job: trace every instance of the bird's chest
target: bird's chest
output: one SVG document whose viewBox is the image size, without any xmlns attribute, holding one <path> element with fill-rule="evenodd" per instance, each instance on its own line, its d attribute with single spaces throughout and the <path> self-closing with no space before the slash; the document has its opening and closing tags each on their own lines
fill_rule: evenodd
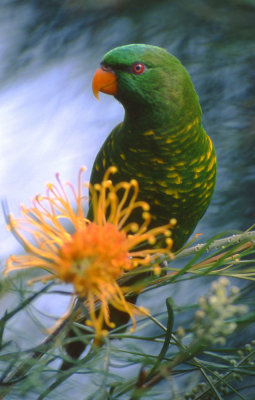
<svg viewBox="0 0 255 400">
<path fill-rule="evenodd" d="M 173 146 L 169 138 L 165 141 L 152 140 L 148 141 L 145 137 L 140 141 L 134 139 L 118 141 L 118 137 L 110 135 L 99 153 L 95 163 L 91 183 L 101 182 L 102 178 L 107 167 L 114 165 L 118 168 L 118 173 L 111 177 L 114 183 L 136 179 L 139 184 L 139 199 L 149 203 L 152 220 L 152 225 L 157 226 L 165 224 L 173 217 L 177 219 L 177 225 L 174 233 L 175 249 L 179 248 L 184 243 L 191 233 L 208 206 L 214 188 L 216 173 L 216 159 L 212 144 L 208 136 L 204 132 L 204 147 L 188 145 L 183 147 Z M 152 133 L 147 131 L 148 136 Z"/>
<path fill-rule="evenodd" d="M 184 152 L 177 148 L 173 148 L 170 143 L 162 140 L 160 141 L 153 138 L 143 137 L 143 139 L 137 140 L 132 139 L 123 141 L 119 143 L 112 138 L 109 142 L 103 158 L 107 166 L 112 165 L 116 165 L 119 170 L 119 176 L 124 180 L 137 179 L 139 183 L 140 189 L 144 194 L 147 192 L 156 192 L 164 196 L 176 197 L 176 192 L 182 193 L 185 188 L 189 190 L 191 182 L 195 182 L 197 172 L 194 170 L 201 165 L 199 159 L 193 164 L 193 168 L 189 169 L 190 160 Z"/>
<path fill-rule="evenodd" d="M 156 135 L 154 131 L 147 131 L 140 135 L 129 135 L 128 131 L 122 138 L 119 131 L 117 135 L 111 135 L 103 149 L 99 159 L 100 164 L 99 169 L 103 171 L 112 164 L 118 167 L 118 173 L 113 179 L 119 181 L 128 181 L 131 179 L 137 179 L 139 186 L 141 199 L 149 202 L 152 207 L 169 207 L 172 209 L 188 209 L 197 205 L 201 204 L 201 199 L 204 199 L 208 190 L 208 182 L 214 180 L 214 171 L 212 174 L 213 165 L 211 161 L 212 151 L 209 153 L 209 144 L 203 148 L 191 143 L 176 144 L 169 136 L 164 137 Z M 212 189 L 214 184 L 210 183 Z"/>
</svg>

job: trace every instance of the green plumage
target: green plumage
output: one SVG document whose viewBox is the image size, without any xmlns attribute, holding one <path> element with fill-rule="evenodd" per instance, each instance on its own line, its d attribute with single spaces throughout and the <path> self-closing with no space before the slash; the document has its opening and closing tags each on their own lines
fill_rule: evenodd
<svg viewBox="0 0 255 400">
<path fill-rule="evenodd" d="M 96 158 L 91 175 L 91 183 L 101 182 L 107 166 L 115 165 L 118 169 L 118 173 L 112 177 L 113 181 L 128 181 L 134 178 L 139 182 L 139 198 L 150 203 L 152 218 L 152 226 L 162 225 L 167 223 L 173 217 L 177 219 L 177 225 L 173 232 L 174 250 L 179 249 L 189 237 L 207 208 L 214 189 L 216 174 L 216 159 L 213 146 L 201 123 L 201 110 L 198 98 L 188 73 L 178 60 L 164 50 L 155 46 L 143 45 L 129 45 L 117 48 L 106 54 L 102 61 L 103 66 L 109 68 L 115 72 L 117 79 L 118 93 L 116 97 L 123 105 L 125 109 L 124 121 L 113 129 L 103 145 Z M 142 63 L 145 67 L 143 74 L 135 74 L 131 68 L 136 63 Z"/>
<path fill-rule="evenodd" d="M 151 227 L 167 224 L 171 218 L 177 218 L 177 225 L 173 232 L 174 250 L 178 250 L 187 240 L 208 207 L 214 188 L 216 176 L 216 157 L 212 142 L 204 130 L 201 123 L 201 111 L 199 100 L 188 73 L 178 60 L 163 49 L 154 46 L 144 45 L 129 45 L 116 48 L 105 55 L 102 61 L 103 68 L 114 72 L 117 78 L 117 92 L 116 99 L 124 105 L 125 113 L 124 121 L 113 129 L 100 150 L 97 156 L 92 170 L 91 179 L 92 184 L 101 182 L 107 167 L 114 165 L 118 168 L 118 173 L 111 176 L 114 182 L 136 179 L 139 183 L 139 198 L 149 203 L 152 216 Z M 85 347 L 83 342 L 76 341 L 66 347 L 67 352 L 76 359 Z M 129 316 L 110 307 L 111 319 L 118 326 L 128 321 Z M 134 63 L 141 63 L 144 67 L 144 71 L 140 74 L 136 74 L 133 69 Z M 89 208 L 88 218 L 93 219 L 92 208 Z M 75 332 L 70 330 L 69 337 L 75 336 Z M 65 369 L 70 365 L 64 363 L 61 369 Z M 135 294 L 129 301 L 136 302 Z"/>
</svg>

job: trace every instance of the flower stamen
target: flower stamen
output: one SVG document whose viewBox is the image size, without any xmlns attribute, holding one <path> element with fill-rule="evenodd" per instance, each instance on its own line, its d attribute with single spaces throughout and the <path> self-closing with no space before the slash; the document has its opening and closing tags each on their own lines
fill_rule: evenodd
<svg viewBox="0 0 255 400">
<path fill-rule="evenodd" d="M 116 166 L 107 169 L 102 182 L 93 185 L 82 182 L 82 174 L 86 169 L 82 167 L 79 173 L 77 190 L 68 182 L 65 186 L 57 173 L 57 184 L 48 183 L 45 196 L 38 195 L 33 199 L 31 207 L 21 206 L 21 218 L 15 219 L 11 213 L 8 217 L 8 227 L 22 244 L 27 253 L 20 255 L 12 255 L 7 260 L 5 273 L 16 269 L 39 268 L 46 270 L 49 274 L 31 281 L 56 279 L 73 285 L 74 293 L 82 298 L 89 314 L 86 324 L 94 328 L 96 341 L 100 341 L 115 324 L 111 320 L 109 305 L 128 314 L 132 321 L 132 329 L 135 329 L 136 322 L 135 315 L 142 313 L 142 309 L 130 303 L 125 299 L 125 295 L 132 290 L 140 291 L 142 287 L 134 289 L 130 287 L 120 286 L 119 281 L 127 272 L 132 271 L 141 266 L 151 268 L 154 273 L 160 273 L 160 255 L 165 254 L 171 255 L 172 240 L 170 236 L 176 222 L 173 218 L 168 224 L 150 229 L 151 217 L 148 203 L 137 199 L 139 190 L 137 181 L 133 179 L 129 182 L 120 182 L 114 185 L 109 176 L 117 172 Z M 88 199 L 83 190 L 89 188 L 90 207 L 93 217 L 91 221 L 84 215 L 84 209 L 85 203 Z M 75 207 L 71 204 L 75 201 Z"/>
</svg>

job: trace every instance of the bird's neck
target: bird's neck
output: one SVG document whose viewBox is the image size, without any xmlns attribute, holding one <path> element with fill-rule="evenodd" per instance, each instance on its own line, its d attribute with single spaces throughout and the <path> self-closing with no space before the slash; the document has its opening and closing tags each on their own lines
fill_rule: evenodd
<svg viewBox="0 0 255 400">
<path fill-rule="evenodd" d="M 151 149 L 151 147 L 155 141 L 158 145 L 162 141 L 162 146 L 166 146 L 172 148 L 184 148 L 193 144 L 197 146 L 198 141 L 201 140 L 201 134 L 203 137 L 203 129 L 201 129 L 201 110 L 199 106 L 195 109 L 185 113 L 173 114 L 165 112 L 161 113 L 156 110 L 149 110 L 144 114 L 139 110 L 126 111 L 122 126 L 123 138 L 120 139 L 127 144 L 131 142 L 139 147 L 140 145 L 145 148 L 147 144 Z"/>
<path fill-rule="evenodd" d="M 151 100 L 143 103 L 125 102 L 127 103 L 122 102 L 125 109 L 125 115 L 123 123 L 126 129 L 137 130 L 141 131 L 144 130 L 150 130 L 167 129 L 169 132 L 172 131 L 183 129 L 187 125 L 197 118 L 201 119 L 202 114 L 200 105 L 198 101 L 197 95 L 192 92 L 193 98 L 182 96 L 182 100 L 174 99 L 168 99 L 166 96 L 159 99 L 155 98 L 153 103 Z"/>
<path fill-rule="evenodd" d="M 124 119 L 123 124 L 127 130 L 138 131 L 148 130 L 153 129 L 165 128 L 175 124 L 171 121 L 172 119 L 171 114 L 166 112 L 159 112 L 159 110 L 153 110 L 149 108 L 142 109 L 138 107 L 137 109 L 125 110 L 125 115 Z"/>
</svg>

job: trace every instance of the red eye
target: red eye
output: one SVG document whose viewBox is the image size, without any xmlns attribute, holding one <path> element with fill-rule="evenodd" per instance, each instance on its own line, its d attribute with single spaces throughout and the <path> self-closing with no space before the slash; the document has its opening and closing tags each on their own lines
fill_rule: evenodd
<svg viewBox="0 0 255 400">
<path fill-rule="evenodd" d="M 132 69 L 135 74 L 142 74 L 144 72 L 145 68 L 145 66 L 143 64 L 139 63 L 135 63 L 134 65 L 133 63 Z"/>
</svg>

